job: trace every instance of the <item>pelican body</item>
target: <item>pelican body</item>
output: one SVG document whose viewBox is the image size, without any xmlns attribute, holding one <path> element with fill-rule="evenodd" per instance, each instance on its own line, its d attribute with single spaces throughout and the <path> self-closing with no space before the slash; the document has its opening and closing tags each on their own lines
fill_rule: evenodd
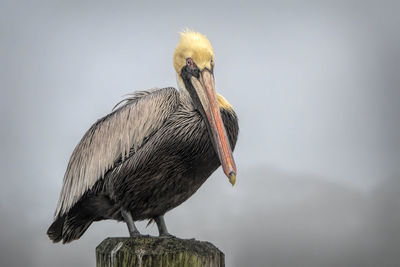
<svg viewBox="0 0 400 267">
<path fill-rule="evenodd" d="M 233 108 L 225 98 L 215 92 L 213 71 L 214 67 L 214 52 L 207 38 L 199 33 L 187 31 L 180 34 L 181 38 L 174 55 L 174 65 L 180 90 L 173 88 L 155 89 L 137 92 L 125 100 L 111 113 L 97 121 L 86 133 L 73 152 L 64 177 L 62 190 L 55 214 L 54 220 L 47 233 L 51 240 L 66 243 L 81 237 L 92 222 L 109 219 L 126 222 L 131 236 L 141 235 L 135 227 L 134 221 L 149 219 L 156 222 L 161 236 L 169 236 L 163 216 L 167 212 L 176 207 L 192 196 L 214 171 L 221 165 L 230 182 L 234 185 L 236 178 L 236 168 L 232 154 L 238 135 L 238 120 Z"/>
</svg>

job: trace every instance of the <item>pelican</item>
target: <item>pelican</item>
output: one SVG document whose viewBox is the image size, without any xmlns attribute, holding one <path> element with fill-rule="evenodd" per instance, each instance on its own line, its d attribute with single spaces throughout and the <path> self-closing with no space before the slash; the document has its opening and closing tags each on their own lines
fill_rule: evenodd
<svg viewBox="0 0 400 267">
<path fill-rule="evenodd" d="M 231 104 L 221 95 L 216 93 L 214 82 L 214 71 L 215 61 L 213 49 L 208 39 L 200 33 L 186 30 L 180 34 L 180 39 L 173 57 L 173 63 L 177 76 L 178 90 L 173 87 L 136 92 L 118 104 L 113 111 L 93 124 L 74 149 L 68 164 L 53 222 L 46 233 L 53 242 L 67 243 L 80 238 L 92 222 L 110 219 L 126 222 L 131 238 L 141 235 L 135 225 L 135 221 L 146 220 L 155 221 L 161 238 L 170 236 L 164 220 L 164 214 L 182 203 L 192 196 L 214 171 L 221 165 L 231 184 L 235 184 L 237 172 L 232 152 L 236 144 L 239 130 L 237 116 Z"/>
</svg>

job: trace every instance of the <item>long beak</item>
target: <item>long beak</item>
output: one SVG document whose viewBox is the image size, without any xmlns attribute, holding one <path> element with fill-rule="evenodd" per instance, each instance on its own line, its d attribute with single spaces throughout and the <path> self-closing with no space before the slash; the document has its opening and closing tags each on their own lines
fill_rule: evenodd
<svg viewBox="0 0 400 267">
<path fill-rule="evenodd" d="M 234 185 L 236 181 L 236 174 L 237 172 L 235 163 L 232 155 L 232 151 L 229 143 L 224 125 L 222 120 L 216 95 L 213 76 L 209 70 L 206 69 L 201 72 L 199 79 L 192 76 L 191 79 L 192 84 L 196 91 L 207 118 L 209 129 L 212 136 L 213 143 L 221 163 L 224 173 L 229 179 L 231 184 Z"/>
</svg>

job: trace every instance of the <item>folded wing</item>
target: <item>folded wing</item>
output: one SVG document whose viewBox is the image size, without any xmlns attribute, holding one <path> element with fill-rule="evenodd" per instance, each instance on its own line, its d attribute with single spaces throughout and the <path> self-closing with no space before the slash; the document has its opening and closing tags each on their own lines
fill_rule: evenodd
<svg viewBox="0 0 400 267">
<path fill-rule="evenodd" d="M 179 94 L 177 90 L 173 88 L 166 88 L 138 92 L 129 97 L 114 111 L 96 122 L 85 134 L 74 150 L 71 157 L 64 177 L 62 189 L 54 217 L 63 216 L 83 195 L 87 190 L 91 189 L 98 180 L 103 178 L 106 172 L 114 167 L 117 161 L 126 159 L 131 151 L 134 151 L 140 148 L 147 138 L 156 132 L 176 109 L 179 104 Z"/>
</svg>

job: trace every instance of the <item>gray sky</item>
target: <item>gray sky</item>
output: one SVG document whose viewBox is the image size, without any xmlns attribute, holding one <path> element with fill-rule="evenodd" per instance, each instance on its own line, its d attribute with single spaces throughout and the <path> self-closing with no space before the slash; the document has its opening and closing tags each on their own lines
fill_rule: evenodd
<svg viewBox="0 0 400 267">
<path fill-rule="evenodd" d="M 176 86 L 172 55 L 179 38 L 178 32 L 187 26 L 208 35 L 216 54 L 216 87 L 234 106 L 239 117 L 241 130 L 235 156 L 239 173 L 236 187 L 232 188 L 219 169 L 194 196 L 165 216 L 171 232 L 179 237 L 211 241 L 226 253 L 227 266 L 391 266 L 399 264 L 400 235 L 398 229 L 400 222 L 400 172 L 399 79 L 400 61 L 399 4 L 394 1 L 365 2 L 347 1 L 296 3 L 287 2 L 249 1 L 188 2 L 166 1 L 161 4 L 150 3 L 91 1 L 4 1 L 0 2 L 1 148 L 0 228 L 0 266 L 94 266 L 94 248 L 107 236 L 128 236 L 125 224 L 110 221 L 93 224 L 81 239 L 68 245 L 53 245 L 44 234 L 51 222 L 68 159 L 78 141 L 94 121 L 108 113 L 124 94 L 153 87 Z M 144 223 L 139 223 L 141 231 L 156 234 L 155 225 L 145 230 Z"/>
</svg>

